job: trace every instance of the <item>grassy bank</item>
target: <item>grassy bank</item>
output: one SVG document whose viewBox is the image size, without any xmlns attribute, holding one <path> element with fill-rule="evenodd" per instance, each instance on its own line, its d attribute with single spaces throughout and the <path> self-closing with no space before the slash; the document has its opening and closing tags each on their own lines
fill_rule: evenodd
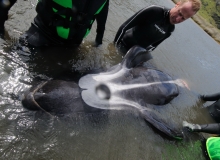
<svg viewBox="0 0 220 160">
<path fill-rule="evenodd" d="M 216 0 L 201 0 L 202 4 L 202 6 L 199 12 L 194 16 L 192 18 L 200 27 L 214 39 L 219 43 L 220 43 L 220 6 L 217 6 L 216 8 Z M 174 3 L 176 3 L 180 0 L 173 0 Z"/>
</svg>

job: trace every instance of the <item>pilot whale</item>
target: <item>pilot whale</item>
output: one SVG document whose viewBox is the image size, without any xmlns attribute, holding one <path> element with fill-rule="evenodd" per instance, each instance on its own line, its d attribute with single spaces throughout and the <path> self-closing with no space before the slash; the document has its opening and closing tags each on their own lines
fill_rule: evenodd
<svg viewBox="0 0 220 160">
<path fill-rule="evenodd" d="M 178 85 L 174 82 L 171 76 L 159 70 L 141 65 L 140 64 L 143 55 L 148 53 L 145 49 L 138 46 L 134 46 L 125 55 L 121 63 L 111 68 L 107 71 L 96 74 L 88 74 L 80 78 L 78 83 L 73 81 L 55 80 L 44 81 L 37 85 L 33 86 L 24 93 L 22 103 L 24 107 L 33 110 L 40 109 L 51 114 L 56 113 L 79 113 L 81 112 L 86 113 L 99 112 L 111 110 L 117 110 L 115 111 L 134 109 L 139 110 L 140 116 L 154 127 L 171 138 L 180 139 L 183 137 L 182 133 L 174 129 L 171 125 L 166 123 L 154 113 L 155 112 L 147 107 L 150 105 L 165 105 L 175 98 L 179 93 Z M 103 97 L 98 95 L 108 95 Z"/>
</svg>

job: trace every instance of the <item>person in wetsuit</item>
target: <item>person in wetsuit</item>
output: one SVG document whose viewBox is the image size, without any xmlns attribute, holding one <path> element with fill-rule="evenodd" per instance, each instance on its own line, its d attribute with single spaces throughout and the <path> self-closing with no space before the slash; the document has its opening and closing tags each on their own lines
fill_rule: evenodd
<svg viewBox="0 0 220 160">
<path fill-rule="evenodd" d="M 37 15 L 34 20 L 30 28 L 27 32 L 28 36 L 27 38 L 28 42 L 32 45 L 40 45 L 38 46 L 47 45 L 64 45 L 71 46 L 75 45 L 76 47 L 80 45 L 83 39 L 83 38 L 87 36 L 90 30 L 95 19 L 96 19 L 97 23 L 97 30 L 96 41 L 97 45 L 102 44 L 102 40 L 105 28 L 106 18 L 107 20 L 108 8 L 109 0 L 79 0 L 75 1 L 71 0 L 42 0 L 38 2 L 36 7 Z M 37 36 L 31 37 L 36 34 L 39 34 L 41 38 Z"/>
<path fill-rule="evenodd" d="M 168 9 L 164 7 L 153 5 L 142 9 L 136 13 L 120 26 L 119 30 L 118 30 L 114 40 L 114 44 L 125 54 L 129 49 L 135 45 L 138 45 L 150 51 L 154 50 L 158 45 L 171 35 L 175 28 L 174 24 L 180 23 L 189 18 L 193 16 L 200 8 L 201 4 L 200 0 L 182 0 L 175 5 L 172 9 Z"/>
<path fill-rule="evenodd" d="M 3 38 L 4 36 L 4 26 L 5 22 L 8 18 L 8 13 L 9 9 L 13 6 L 16 1 L 17 0 L 0 0 L 0 38 Z"/>
<path fill-rule="evenodd" d="M 208 152 L 208 156 L 211 160 L 215 160 L 220 159 L 220 93 L 214 93 L 216 94 L 206 95 L 202 95 L 200 98 L 204 101 L 215 101 L 214 103 L 207 107 L 210 114 L 216 123 L 206 124 L 194 124 L 184 121 L 183 122 L 183 127 L 188 129 L 189 131 L 194 132 L 202 132 L 211 134 L 215 134 L 218 136 L 210 137 L 208 138 L 205 143 L 207 154 Z"/>
<path fill-rule="evenodd" d="M 26 39 L 30 45 L 35 47 L 46 46 L 73 46 L 78 47 L 81 43 L 83 39 L 89 34 L 91 28 L 95 19 L 97 22 L 97 31 L 96 29 L 97 34 L 95 40 L 95 45 L 98 46 L 102 43 L 108 12 L 109 0 L 63 0 L 40 0 L 36 6 L 36 10 L 37 14 L 31 26 L 26 33 L 22 37 Z M 6 10 L 8 11 L 10 8 L 9 6 Z M 4 15 L 8 14 L 5 11 Z M 11 0 L 9 1 L 15 1 Z"/>
<path fill-rule="evenodd" d="M 219 134 L 220 136 L 220 93 L 214 93 L 216 94 L 206 95 L 202 95 L 200 98 L 204 101 L 215 101 L 214 103 L 207 107 L 208 109 L 208 111 L 211 116 L 216 123 L 210 124 L 201 124 L 203 125 L 196 124 L 192 124 L 185 121 L 183 123 L 183 127 L 185 127 L 189 129 L 190 131 L 195 132 L 203 132 L 213 134 Z"/>
</svg>

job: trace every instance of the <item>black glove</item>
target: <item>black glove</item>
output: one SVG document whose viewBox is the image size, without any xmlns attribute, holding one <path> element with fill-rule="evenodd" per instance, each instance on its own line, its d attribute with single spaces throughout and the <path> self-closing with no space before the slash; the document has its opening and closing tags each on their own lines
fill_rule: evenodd
<svg viewBox="0 0 220 160">
<path fill-rule="evenodd" d="M 204 100 L 205 96 L 205 95 L 199 95 L 199 98 L 204 101 L 206 100 Z"/>
<path fill-rule="evenodd" d="M 201 126 L 197 124 L 188 123 L 187 121 L 183 121 L 182 125 L 183 125 L 184 128 L 186 128 L 191 132 L 199 132 L 201 130 Z"/>
<path fill-rule="evenodd" d="M 150 45 L 147 47 L 146 46 L 146 50 L 149 52 L 153 51 L 155 48 L 154 46 Z"/>
</svg>

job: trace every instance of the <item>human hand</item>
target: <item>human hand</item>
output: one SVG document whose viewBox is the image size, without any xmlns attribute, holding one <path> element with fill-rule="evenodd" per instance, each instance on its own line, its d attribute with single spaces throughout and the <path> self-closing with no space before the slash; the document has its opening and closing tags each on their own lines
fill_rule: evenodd
<svg viewBox="0 0 220 160">
<path fill-rule="evenodd" d="M 203 100 L 204 102 L 205 100 L 204 101 L 205 95 L 199 95 L 199 99 Z"/>
<path fill-rule="evenodd" d="M 196 124 L 192 124 L 187 122 L 188 121 L 183 121 L 182 125 L 183 125 L 184 128 L 186 128 L 191 132 L 195 132 L 200 130 L 201 129 L 200 125 Z"/>
<path fill-rule="evenodd" d="M 146 46 L 146 50 L 149 52 L 151 52 L 156 48 L 154 46 L 150 45 L 147 47 Z"/>
</svg>

